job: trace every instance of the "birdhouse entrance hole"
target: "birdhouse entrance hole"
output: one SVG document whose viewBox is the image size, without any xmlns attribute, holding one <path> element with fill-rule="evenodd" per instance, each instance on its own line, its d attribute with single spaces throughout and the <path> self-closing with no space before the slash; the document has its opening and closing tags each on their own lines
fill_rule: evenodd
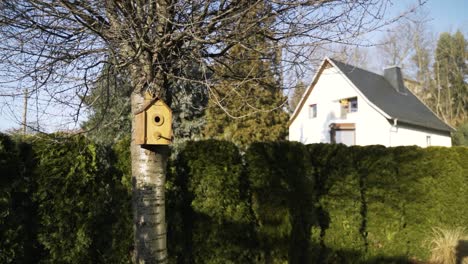
<svg viewBox="0 0 468 264">
<path fill-rule="evenodd" d="M 154 120 L 154 121 L 157 126 L 161 126 L 164 122 L 164 117 L 158 114 L 156 114 L 153 120 Z"/>
</svg>

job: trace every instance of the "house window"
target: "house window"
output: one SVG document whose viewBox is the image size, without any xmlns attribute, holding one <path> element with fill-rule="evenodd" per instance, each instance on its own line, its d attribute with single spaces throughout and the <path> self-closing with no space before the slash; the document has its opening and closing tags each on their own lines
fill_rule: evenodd
<svg viewBox="0 0 468 264">
<path fill-rule="evenodd" d="M 348 111 L 349 113 L 356 112 L 357 112 L 358 108 L 358 104 L 357 99 L 355 96 L 354 98 L 350 98 L 349 100 L 349 104 Z"/>
<path fill-rule="evenodd" d="M 355 145 L 355 125 L 350 123 L 345 123 L 347 124 L 331 124 L 330 127 L 330 135 L 331 143 L 340 144 L 338 143 L 344 144 L 349 146 L 354 145 Z"/>
<path fill-rule="evenodd" d="M 431 146 L 431 137 L 432 136 L 428 135 L 426 137 L 426 144 L 427 146 Z"/>
<path fill-rule="evenodd" d="M 348 113 L 353 113 L 358 111 L 358 104 L 357 97 L 354 97 L 350 98 L 342 99 L 340 100 L 341 110 L 341 117 L 344 118 L 345 118 Z"/>
<path fill-rule="evenodd" d="M 316 118 L 317 116 L 317 105 L 315 104 L 311 104 L 313 105 L 309 105 L 309 118 Z"/>
</svg>

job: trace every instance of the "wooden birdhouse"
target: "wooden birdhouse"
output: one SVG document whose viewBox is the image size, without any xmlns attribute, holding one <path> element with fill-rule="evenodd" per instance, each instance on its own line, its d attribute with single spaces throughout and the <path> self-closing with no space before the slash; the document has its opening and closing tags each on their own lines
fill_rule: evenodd
<svg viewBox="0 0 468 264">
<path fill-rule="evenodd" d="M 164 101 L 158 98 L 154 98 L 147 101 L 142 109 L 135 114 L 135 122 L 136 144 L 143 145 L 169 145 L 172 141 L 173 134 L 172 133 L 172 112 L 168 105 L 165 104 Z"/>
</svg>

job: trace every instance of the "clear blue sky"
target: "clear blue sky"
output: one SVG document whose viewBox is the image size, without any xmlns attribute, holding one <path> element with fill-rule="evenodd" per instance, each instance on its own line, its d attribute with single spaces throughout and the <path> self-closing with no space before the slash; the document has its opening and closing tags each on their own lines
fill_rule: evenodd
<svg viewBox="0 0 468 264">
<path fill-rule="evenodd" d="M 425 7 L 429 11 L 429 15 L 433 18 L 431 24 L 436 32 L 440 32 L 447 31 L 451 32 L 455 31 L 459 28 L 462 32 L 466 33 L 468 29 L 468 0 L 429 0 Z"/>
<path fill-rule="evenodd" d="M 459 29 L 468 37 L 468 0 L 430 0 L 425 4 L 425 8 L 428 12 L 431 19 L 430 24 L 434 33 L 440 33 L 445 31 L 454 32 Z M 4 105 L 0 105 L 0 131 L 4 131 L 11 128 L 18 128 L 19 126 L 18 122 L 21 117 L 21 108 L 17 109 L 9 109 Z M 412 5 L 419 0 L 391 0 L 393 4 L 391 9 L 400 11 Z M 17 98 L 13 104 L 21 106 L 22 98 Z M 17 113 L 13 113 L 16 118 L 12 116 L 12 111 Z M 0 99 L 0 104 L 3 102 Z"/>
</svg>

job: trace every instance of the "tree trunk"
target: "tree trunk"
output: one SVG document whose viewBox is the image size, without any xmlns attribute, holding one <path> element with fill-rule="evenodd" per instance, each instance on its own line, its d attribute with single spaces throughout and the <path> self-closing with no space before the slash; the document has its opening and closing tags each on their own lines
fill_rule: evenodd
<svg viewBox="0 0 468 264">
<path fill-rule="evenodd" d="M 132 170 L 133 198 L 132 205 L 133 209 L 135 254 L 134 255 L 134 263 L 167 263 L 166 231 L 165 212 L 165 182 L 166 166 L 169 155 L 169 150 L 168 146 L 143 146 L 135 144 L 135 130 L 132 128 L 131 153 Z M 131 100 L 133 114 L 144 105 L 144 99 L 142 95 L 138 93 L 132 93 Z M 133 117 L 132 122 L 132 127 L 135 127 L 135 120 Z"/>
</svg>

